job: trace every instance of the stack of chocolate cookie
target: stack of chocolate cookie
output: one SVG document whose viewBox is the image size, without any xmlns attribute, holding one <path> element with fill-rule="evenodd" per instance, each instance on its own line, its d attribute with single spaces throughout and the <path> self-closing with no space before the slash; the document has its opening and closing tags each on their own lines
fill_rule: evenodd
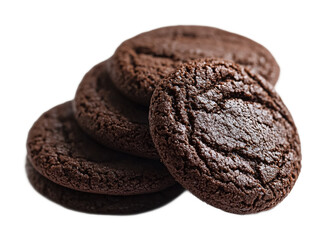
<svg viewBox="0 0 327 240">
<path fill-rule="evenodd" d="M 128 214 L 141 212 L 156 208 L 174 199 L 186 189 L 203 201 L 213 206 L 229 212 L 240 214 L 254 213 L 272 208 L 286 197 L 295 183 L 301 168 L 301 153 L 299 137 L 292 117 L 273 87 L 279 77 L 279 67 L 270 52 L 258 43 L 244 37 L 215 28 L 194 26 L 174 26 L 154 30 L 141 34 L 122 43 L 111 58 L 93 67 L 84 77 L 77 90 L 74 101 L 57 106 L 42 115 L 31 128 L 27 142 L 27 160 L 26 167 L 29 179 L 34 188 L 45 196 L 66 207 L 85 212 L 112 214 Z"/>
</svg>

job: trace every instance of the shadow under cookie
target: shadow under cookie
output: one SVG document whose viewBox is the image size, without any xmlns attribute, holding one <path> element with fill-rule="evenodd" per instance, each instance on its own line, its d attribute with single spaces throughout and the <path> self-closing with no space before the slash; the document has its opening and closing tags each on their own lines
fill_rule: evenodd
<svg viewBox="0 0 327 240">
<path fill-rule="evenodd" d="M 44 177 L 35 170 L 27 159 L 26 162 L 26 171 L 29 181 L 35 190 L 48 199 L 66 208 L 87 213 L 120 215 L 135 214 L 152 210 L 163 206 L 179 196 L 185 190 L 178 184 L 173 185 L 173 186 L 158 192 L 147 194 L 124 196 L 113 196 L 101 194 L 87 193 L 74 190 L 58 185 Z"/>
</svg>

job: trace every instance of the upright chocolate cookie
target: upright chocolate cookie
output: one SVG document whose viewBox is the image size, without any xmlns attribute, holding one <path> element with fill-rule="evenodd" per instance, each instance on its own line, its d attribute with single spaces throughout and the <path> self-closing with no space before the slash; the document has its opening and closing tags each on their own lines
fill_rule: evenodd
<svg viewBox="0 0 327 240">
<path fill-rule="evenodd" d="M 113 82 L 122 93 L 132 100 L 144 105 L 148 107 L 153 92 L 157 83 L 174 70 L 179 64 L 183 62 L 200 58 L 209 57 L 220 58 L 233 61 L 249 68 L 253 72 L 261 75 L 273 85 L 277 82 L 279 74 L 279 67 L 275 60 L 269 51 L 261 45 L 245 37 L 215 28 L 199 26 L 172 26 L 157 29 L 138 35 L 122 43 L 116 51 L 110 62 L 110 72 Z"/>
<path fill-rule="evenodd" d="M 202 200 L 214 206 L 229 212 L 241 214 L 252 213 L 270 209 L 281 201 L 289 193 L 298 177 L 301 166 L 301 154 L 299 137 L 291 115 L 282 101 L 271 85 L 262 78 L 231 62 L 211 60 L 203 60 L 184 64 L 157 87 L 152 96 L 149 117 L 151 134 L 156 147 L 162 160 L 176 180 Z"/>
<path fill-rule="evenodd" d="M 42 115 L 34 124 L 29 133 L 27 143 L 27 148 L 28 158 L 36 170 L 51 181 L 66 187 L 76 190 L 94 193 L 117 195 L 128 195 L 149 193 L 159 191 L 175 184 L 174 180 L 164 166 L 157 160 L 140 158 L 111 150 L 100 145 L 91 139 L 82 132 L 75 121 L 72 110 L 71 101 L 51 109 Z"/>
<path fill-rule="evenodd" d="M 148 109 L 132 102 L 121 95 L 112 84 L 105 67 L 105 61 L 92 68 L 85 76 L 79 86 L 75 96 L 74 105 L 75 116 L 78 123 L 85 132 L 99 142 L 108 147 L 142 157 L 151 158 L 159 158 L 154 146 L 149 132 L 148 119 Z"/>
<path fill-rule="evenodd" d="M 178 183 L 168 188 L 158 192 L 146 194 L 126 196 L 114 196 L 82 192 L 66 188 L 54 183 L 41 175 L 34 169 L 28 161 L 26 163 L 26 170 L 29 181 L 36 191 L 45 197 L 65 207 L 70 209 L 89 213 L 106 214 L 133 214 L 145 212 L 162 206 L 168 203 L 180 195 L 184 190 Z"/>
</svg>

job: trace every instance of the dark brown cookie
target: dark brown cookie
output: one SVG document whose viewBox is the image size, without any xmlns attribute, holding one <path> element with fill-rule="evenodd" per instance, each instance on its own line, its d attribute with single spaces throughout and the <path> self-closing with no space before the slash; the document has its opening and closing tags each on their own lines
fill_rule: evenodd
<svg viewBox="0 0 327 240">
<path fill-rule="evenodd" d="M 71 101 L 51 109 L 42 115 L 34 124 L 29 133 L 27 143 L 27 148 L 28 158 L 36 170 L 53 182 L 72 189 L 87 192 L 115 195 L 129 195 L 149 193 L 159 191 L 175 184 L 176 183 L 164 166 L 159 160 L 147 159 L 140 158 L 111 150 L 100 145 L 91 139 L 80 130 L 74 118 L 71 105 Z"/>
<path fill-rule="evenodd" d="M 180 195 L 184 190 L 178 183 L 168 188 L 158 192 L 146 194 L 126 196 L 114 196 L 82 192 L 66 188 L 54 183 L 41 175 L 33 167 L 27 160 L 26 165 L 26 170 L 29 181 L 36 191 L 45 197 L 65 207 L 70 209 L 89 213 L 106 214 L 117 214 L 121 215 L 126 214 L 133 214 L 145 212 L 162 206 L 168 203 Z"/>
<path fill-rule="evenodd" d="M 105 61 L 92 68 L 84 77 L 77 90 L 74 102 L 74 110 L 76 119 L 81 128 L 88 134 L 99 142 L 108 147 L 142 157 L 151 158 L 159 158 L 154 146 L 149 132 L 148 119 L 148 109 L 132 102 L 121 95 L 112 84 L 105 67 Z"/>
<path fill-rule="evenodd" d="M 229 212 L 241 214 L 253 213 L 269 209 L 276 205 L 289 193 L 298 177 L 301 166 L 301 154 L 299 137 L 291 115 L 282 101 L 271 85 L 262 78 L 237 65 L 230 62 L 206 59 L 185 64 L 157 87 L 152 96 L 149 117 L 151 135 L 161 158 L 174 178 L 183 186 L 205 202 Z"/>
<path fill-rule="evenodd" d="M 269 51 L 261 45 L 245 37 L 215 28 L 199 26 L 171 26 L 157 29 L 138 35 L 122 43 L 116 51 L 110 62 L 112 78 L 113 82 L 122 93 L 132 100 L 144 105 L 148 107 L 153 90 L 154 90 L 157 83 L 171 72 L 181 63 L 200 58 L 209 57 L 220 58 L 233 61 L 249 68 L 254 73 L 260 74 L 269 81 L 273 85 L 277 82 L 279 74 L 279 66 Z"/>
</svg>

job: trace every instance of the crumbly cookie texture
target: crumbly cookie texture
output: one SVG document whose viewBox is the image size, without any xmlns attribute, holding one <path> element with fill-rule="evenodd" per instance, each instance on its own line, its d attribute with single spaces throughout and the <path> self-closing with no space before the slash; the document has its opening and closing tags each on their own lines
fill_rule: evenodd
<svg viewBox="0 0 327 240">
<path fill-rule="evenodd" d="M 82 129 L 90 136 L 107 147 L 141 157 L 145 157 L 151 159 L 158 159 L 159 157 L 152 141 L 149 130 L 148 119 L 148 109 L 132 102 L 121 95 L 113 85 L 109 76 L 104 61 L 91 69 L 85 76 L 79 86 L 73 103 L 76 120 Z"/>
<path fill-rule="evenodd" d="M 262 78 L 246 69 L 231 62 L 209 59 L 205 59 L 184 64 L 157 87 L 151 99 L 149 118 L 151 135 L 162 160 L 176 180 L 196 196 L 211 205 L 226 211 L 239 214 L 254 213 L 272 208 L 286 197 L 291 190 L 297 179 L 301 168 L 301 155 L 300 142 L 296 127 L 288 110 L 272 86 Z"/>
<path fill-rule="evenodd" d="M 241 65 L 250 68 L 251 72 L 259 74 L 269 81 L 273 85 L 277 82 L 279 75 L 279 66 L 270 52 L 261 45 L 245 37 L 215 28 L 199 26 L 171 26 L 157 29 L 140 34 L 122 43 L 118 48 L 109 63 L 113 82 L 120 91 L 130 99 L 148 107 L 151 96 L 158 82 L 165 78 L 168 74 L 174 71 L 180 64 L 191 60 L 208 57 L 220 58 L 233 61 Z"/>
<path fill-rule="evenodd" d="M 71 101 L 57 106 L 46 112 L 34 123 L 29 133 L 27 143 L 27 157 L 37 171 L 50 180 L 56 183 L 69 188 L 80 191 L 95 193 L 115 195 L 126 195 L 141 194 L 155 192 L 162 190 L 176 183 L 167 170 L 159 160 L 147 159 L 137 157 L 119 152 L 114 151 L 98 144 L 81 131 L 74 118 Z"/>
</svg>

